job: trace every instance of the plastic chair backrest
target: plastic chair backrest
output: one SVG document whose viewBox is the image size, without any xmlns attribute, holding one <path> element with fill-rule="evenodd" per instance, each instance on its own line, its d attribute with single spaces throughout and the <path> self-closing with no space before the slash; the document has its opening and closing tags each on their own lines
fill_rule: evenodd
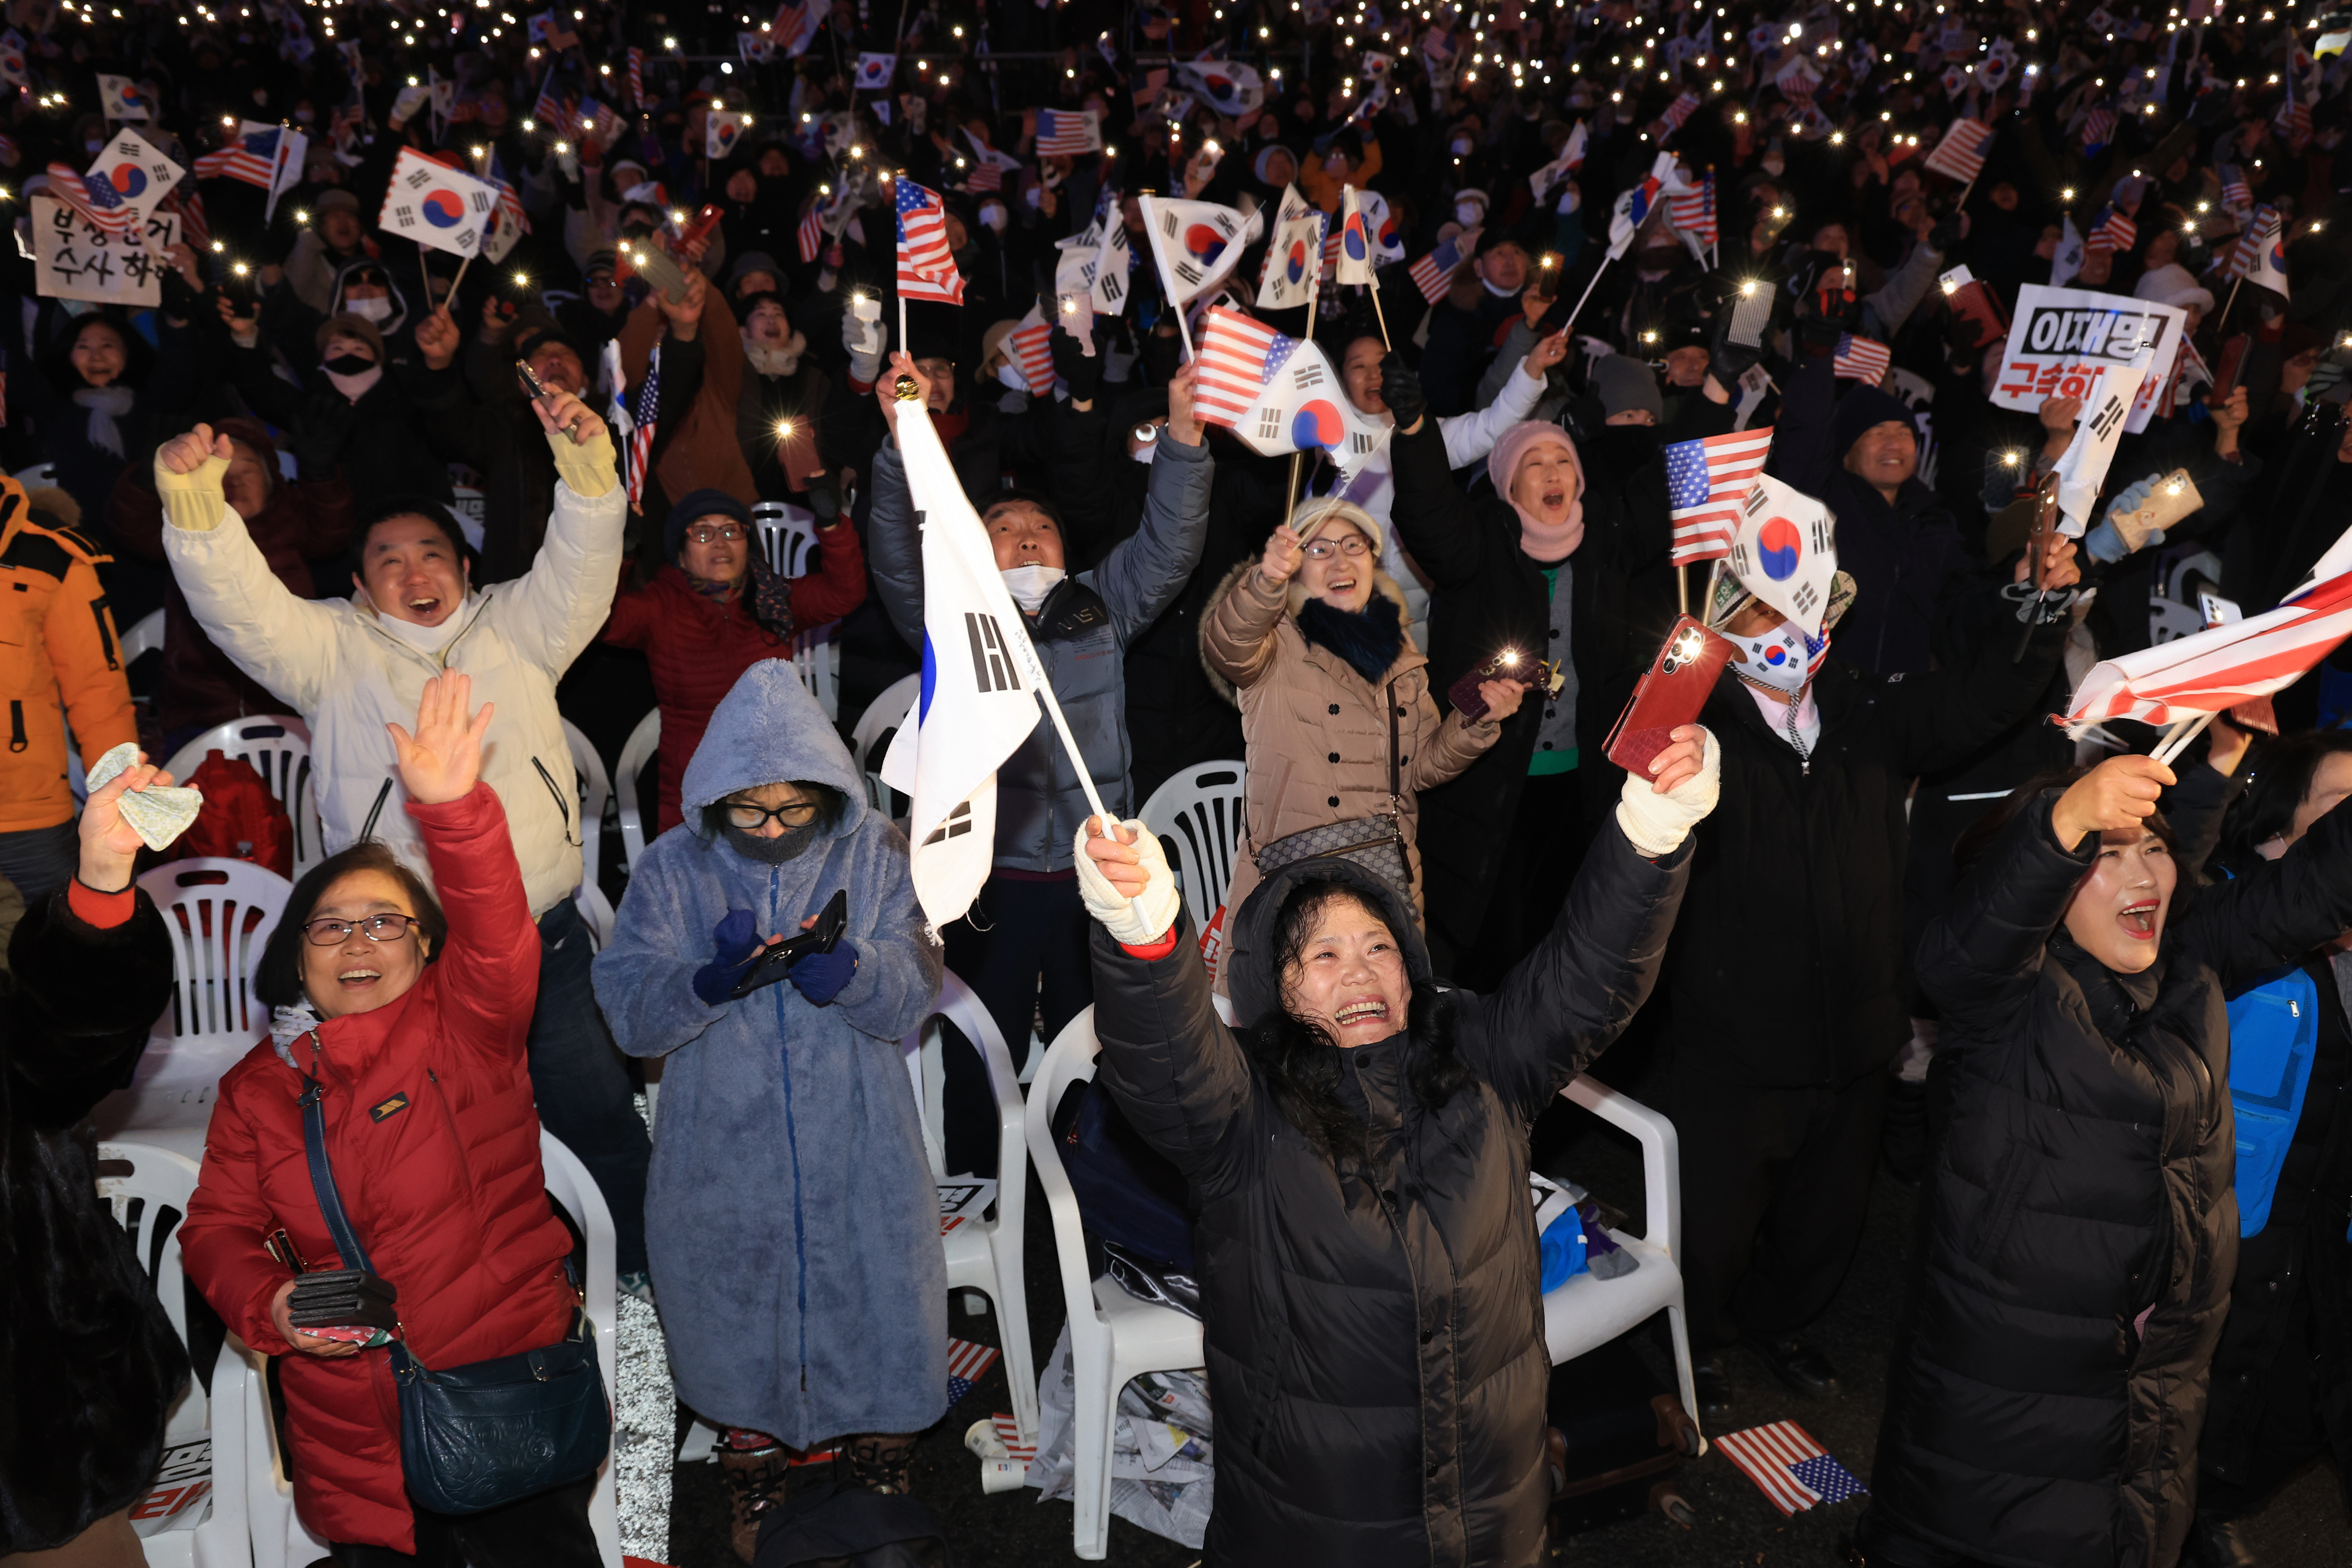
<svg viewBox="0 0 2352 1568">
<path fill-rule="evenodd" d="M 184 1155 L 134 1141 L 106 1141 L 98 1145 L 98 1195 L 129 1235 L 135 1256 L 184 1346 L 187 1346 L 186 1291 L 178 1235 L 198 1180 L 198 1165 Z M 205 1518 L 205 1509 L 179 1487 L 160 1483 L 139 1498 L 132 1528 L 142 1537 L 191 1531 Z M 167 1469 L 202 1450 L 194 1447 L 207 1439 L 212 1420 L 205 1393 L 208 1368 L 195 1367 L 192 1393 L 175 1403 L 163 1436 L 166 1449 L 183 1448 L 182 1454 L 166 1454 Z M 172 1545 L 188 1545 L 184 1536 Z"/>
<path fill-rule="evenodd" d="M 1078 1205 L 1053 1135 L 1052 1113 L 1071 1084 L 1094 1078 L 1099 1045 L 1093 1028 L 1094 1008 L 1090 1005 L 1070 1020 L 1049 1046 L 1029 1089 L 1025 1110 L 1025 1130 L 1030 1161 L 1045 1195 L 1054 1231 L 1057 1266 L 1074 1332 L 1085 1332 L 1077 1326 L 1080 1315 L 1096 1322 L 1087 1249 Z"/>
<path fill-rule="evenodd" d="M 793 504 L 772 501 L 754 503 L 752 513 L 758 547 L 772 574 L 787 580 L 806 574 L 816 545 L 814 512 Z"/>
<path fill-rule="evenodd" d="M 168 767 L 174 779 L 184 779 L 204 759 L 208 750 L 220 749 L 228 759 L 244 759 L 252 765 L 273 797 L 286 809 L 294 831 L 294 875 L 299 878 L 302 873 L 326 857 L 322 827 L 317 808 L 312 765 L 310 734 L 301 718 L 275 714 L 224 722 L 194 738 L 175 752 Z"/>
<path fill-rule="evenodd" d="M 173 999 L 152 1030 L 155 1045 L 187 1043 L 203 1038 L 226 1037 L 249 1046 L 269 1029 L 268 1009 L 250 989 L 268 937 L 286 911 L 293 885 L 275 873 L 240 859 L 196 858 L 163 863 L 138 879 L 161 913 L 173 946 Z"/>
<path fill-rule="evenodd" d="M 911 674 L 892 684 L 868 706 L 852 732 L 852 754 L 856 767 L 866 776 L 869 800 L 884 815 L 896 816 L 888 788 L 880 780 L 881 765 L 887 753 L 884 743 L 904 724 L 920 695 L 921 675 Z"/>
<path fill-rule="evenodd" d="M 159 609 L 149 613 L 120 633 L 121 656 L 126 669 L 146 653 L 160 652 L 163 645 L 165 619 L 163 611 Z"/>
<path fill-rule="evenodd" d="M 1244 830 L 1245 765 L 1236 760 L 1198 764 L 1170 777 L 1152 794 L 1138 814 L 1140 821 L 1163 841 L 1196 931 L 1206 931 L 1230 884 Z"/>
<path fill-rule="evenodd" d="M 609 1396 L 621 1396 L 616 1365 L 619 1332 L 614 1232 L 608 1205 L 584 1166 L 566 1145 L 542 1127 L 541 1144 L 543 1186 L 551 1198 L 568 1215 L 585 1243 L 586 1260 L 581 1281 L 585 1310 L 595 1329 L 599 1364 Z M 590 1521 L 605 1568 L 620 1568 L 622 1562 L 617 1500 L 617 1456 L 608 1451 L 590 1502 Z"/>
<path fill-rule="evenodd" d="M 640 801 L 640 776 L 657 750 L 660 737 L 660 715 L 658 707 L 645 716 L 630 734 L 621 754 L 614 787 L 618 801 L 618 816 L 626 868 L 633 869 L 648 839 Z"/>
<path fill-rule="evenodd" d="M 944 1040 L 933 1023 L 940 1019 L 950 1022 L 980 1055 L 1000 1108 L 1007 1104 L 1018 1107 L 1023 1102 L 1009 1054 L 992 1018 L 968 985 L 951 971 L 944 971 L 940 997 L 904 1044 L 908 1050 L 910 1071 L 923 1120 L 925 1142 L 935 1176 L 943 1178 L 950 1175 L 944 1166 Z M 1000 1148 L 1000 1166 L 1005 1156 L 1019 1158 L 1019 1147 Z"/>
<path fill-rule="evenodd" d="M 16 472 L 12 476 L 27 490 L 54 486 L 58 484 L 54 463 L 45 462 Z"/>
<path fill-rule="evenodd" d="M 601 858 L 603 821 L 613 787 L 593 745 L 569 719 L 562 721 L 582 798 L 577 831 L 583 845 L 583 882 L 591 886 L 598 882 Z"/>
</svg>

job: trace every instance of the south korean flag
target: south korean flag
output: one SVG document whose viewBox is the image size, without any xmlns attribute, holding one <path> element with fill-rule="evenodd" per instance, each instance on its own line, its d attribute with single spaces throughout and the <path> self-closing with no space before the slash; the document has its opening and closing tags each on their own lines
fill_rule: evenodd
<svg viewBox="0 0 2352 1568">
<path fill-rule="evenodd" d="M 394 167 L 379 219 L 380 229 L 425 246 L 468 257 L 482 249 L 484 235 L 497 212 L 498 193 L 494 186 L 412 150 L 403 150 Z"/>
</svg>

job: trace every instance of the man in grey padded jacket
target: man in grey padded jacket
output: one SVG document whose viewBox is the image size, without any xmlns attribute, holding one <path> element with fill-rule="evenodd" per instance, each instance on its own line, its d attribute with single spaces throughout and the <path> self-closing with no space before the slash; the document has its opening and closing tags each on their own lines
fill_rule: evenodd
<svg viewBox="0 0 2352 1568">
<path fill-rule="evenodd" d="M 974 497 L 1002 573 L 1106 808 L 1123 817 L 1132 814 L 1123 651 L 1173 601 L 1201 559 L 1213 468 L 1193 406 L 1193 372 L 1188 366 L 1170 384 L 1170 418 L 1151 469 L 1141 525 L 1093 569 L 1067 577 L 1059 515 L 1049 497 L 1010 489 Z M 1045 1039 L 1050 1040 L 1093 999 L 1087 913 L 1079 897 L 1070 844 L 1090 810 L 1071 763 L 1043 711 L 1028 740 L 998 769 L 994 867 L 969 914 L 944 930 L 947 965 L 986 1005 L 1017 1065 L 1026 1059 L 1033 1016 L 1042 1008 Z M 902 638 L 922 647 L 924 592 L 919 538 L 896 437 L 885 441 L 875 456 L 867 551 L 878 598 Z M 994 1118 L 973 1113 L 986 1105 L 986 1084 L 973 1052 L 950 1051 L 946 1151 L 950 1173 L 994 1174 Z M 911 361 L 898 354 L 877 387 L 887 422 L 897 375 L 916 374 Z"/>
</svg>

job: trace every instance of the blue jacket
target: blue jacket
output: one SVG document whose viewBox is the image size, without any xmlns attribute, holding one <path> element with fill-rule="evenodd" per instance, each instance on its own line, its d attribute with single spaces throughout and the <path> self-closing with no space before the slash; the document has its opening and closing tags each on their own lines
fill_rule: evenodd
<svg viewBox="0 0 2352 1568">
<path fill-rule="evenodd" d="M 1157 444 L 1140 527 L 1095 567 L 1060 582 L 1024 623 L 1105 807 L 1120 819 L 1133 814 L 1125 708 L 1124 651 L 1175 600 L 1200 561 L 1214 465 L 1205 444 L 1191 447 L 1169 437 Z M 997 772 L 995 865 L 1034 873 L 1070 869 L 1074 837 L 1090 810 L 1074 768 L 1044 711 L 1027 741 Z M 901 459 L 893 441 L 877 450 L 866 549 L 878 597 L 902 638 L 919 651 L 923 645 L 923 580 L 919 539 Z"/>
<path fill-rule="evenodd" d="M 942 959 L 923 935 L 902 835 L 866 803 L 863 781 L 829 723 L 785 661 L 755 664 L 719 704 L 683 779 L 684 823 L 663 834 L 638 862 L 619 910 L 614 941 L 594 961 L 593 988 L 618 1044 L 636 1057 L 667 1057 L 646 1200 L 648 1248 L 678 1395 L 701 1415 L 805 1447 L 852 1433 L 921 1431 L 943 1414 L 946 1385 L 946 1287 L 935 1188 L 899 1040 L 918 1025 L 938 993 Z M 713 1009 L 696 996 L 692 977 L 715 956 L 714 929 L 731 909 L 752 912 L 761 936 L 795 931 L 839 889 L 847 889 L 847 940 L 857 947 L 857 972 L 830 1005 L 813 1007 L 788 979 Z M 845 795 L 847 807 L 821 843 L 777 867 L 755 863 L 702 831 L 702 807 L 740 789 L 784 780 L 821 783 Z"/>
</svg>

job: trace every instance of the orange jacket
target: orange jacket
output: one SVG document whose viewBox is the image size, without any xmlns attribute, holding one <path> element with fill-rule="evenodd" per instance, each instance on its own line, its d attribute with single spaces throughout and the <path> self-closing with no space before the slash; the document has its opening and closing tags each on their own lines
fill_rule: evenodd
<svg viewBox="0 0 2352 1568">
<path fill-rule="evenodd" d="M 68 722 L 87 767 L 117 745 L 137 740 L 137 727 L 121 649 L 96 565 L 112 559 L 74 528 L 33 522 L 25 490 L 14 480 L 0 476 L 0 693 L 7 701 L 6 742 L 0 753 L 0 832 L 51 827 L 72 819 L 77 808 L 68 783 L 66 749 Z"/>
</svg>

